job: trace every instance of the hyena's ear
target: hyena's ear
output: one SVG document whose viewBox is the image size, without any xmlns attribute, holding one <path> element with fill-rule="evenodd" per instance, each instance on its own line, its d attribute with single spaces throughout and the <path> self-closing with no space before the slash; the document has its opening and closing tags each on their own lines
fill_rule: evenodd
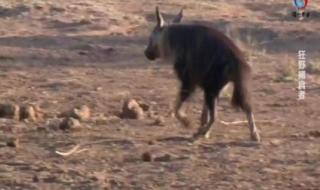
<svg viewBox="0 0 320 190">
<path fill-rule="evenodd" d="M 161 13 L 160 12 L 158 7 L 156 7 L 156 14 L 157 22 L 157 26 L 161 28 L 164 26 L 165 22 L 163 18 Z"/>
<path fill-rule="evenodd" d="M 176 15 L 174 19 L 173 18 L 172 23 L 180 23 L 182 19 L 183 15 L 183 7 L 178 14 L 179 15 Z"/>
</svg>

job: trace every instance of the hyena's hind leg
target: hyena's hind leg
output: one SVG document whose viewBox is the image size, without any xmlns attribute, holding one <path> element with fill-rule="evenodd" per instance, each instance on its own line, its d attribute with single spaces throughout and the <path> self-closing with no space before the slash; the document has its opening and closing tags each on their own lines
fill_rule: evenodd
<svg viewBox="0 0 320 190">
<path fill-rule="evenodd" d="M 250 133 L 251 140 L 255 141 L 260 142 L 260 136 L 257 128 L 255 124 L 254 115 L 252 111 L 251 102 L 246 100 L 246 98 L 243 98 L 241 103 L 240 106 L 245 113 L 247 118 L 248 124 L 248 126 Z"/>
<path fill-rule="evenodd" d="M 254 117 L 252 110 L 251 97 L 251 92 L 250 88 L 251 84 L 250 85 L 251 79 L 250 74 L 250 70 L 244 70 L 246 71 L 242 71 L 242 75 L 238 76 L 236 80 L 234 80 L 234 88 L 232 100 L 232 104 L 236 106 L 241 108 L 246 114 L 247 119 L 248 121 L 248 125 L 250 132 L 251 140 L 255 141 L 260 142 L 260 137 L 259 133 L 255 124 Z"/>
<path fill-rule="evenodd" d="M 259 142 L 261 141 L 259 133 L 257 128 L 255 124 L 254 115 L 252 111 L 251 104 L 249 101 L 244 101 L 240 106 L 245 113 L 247 118 L 248 124 L 248 126 L 250 133 L 251 140 Z"/>
<path fill-rule="evenodd" d="M 190 96 L 193 92 L 195 88 L 194 85 L 191 85 L 187 83 L 183 83 L 178 94 L 178 96 L 175 103 L 174 112 L 175 117 L 183 124 L 183 126 L 187 127 L 191 127 L 191 123 L 189 119 L 188 119 L 186 114 L 183 112 L 181 110 L 183 104 Z"/>
<path fill-rule="evenodd" d="M 261 140 L 258 130 L 255 124 L 254 116 L 251 110 L 245 110 L 248 122 L 248 128 L 249 126 L 251 140 L 255 141 L 260 142 Z"/>
</svg>

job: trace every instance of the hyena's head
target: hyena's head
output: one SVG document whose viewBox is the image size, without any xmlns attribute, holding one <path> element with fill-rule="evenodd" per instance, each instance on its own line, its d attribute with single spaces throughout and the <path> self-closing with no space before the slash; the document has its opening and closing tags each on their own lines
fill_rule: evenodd
<svg viewBox="0 0 320 190">
<path fill-rule="evenodd" d="M 167 25 L 164 20 L 157 6 L 156 9 L 156 18 L 157 22 L 149 38 L 149 42 L 147 47 L 144 52 L 146 57 L 150 60 L 154 60 L 160 57 L 161 55 L 161 45 L 163 38 L 162 38 L 164 31 L 165 26 Z M 183 9 L 181 9 L 181 10 L 177 16 L 172 20 L 172 23 L 180 23 L 181 20 L 183 16 Z"/>
</svg>

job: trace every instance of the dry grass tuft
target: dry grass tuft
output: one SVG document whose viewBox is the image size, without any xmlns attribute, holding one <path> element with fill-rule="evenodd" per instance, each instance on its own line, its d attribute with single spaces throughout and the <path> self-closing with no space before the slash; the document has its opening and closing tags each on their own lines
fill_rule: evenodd
<svg viewBox="0 0 320 190">
<path fill-rule="evenodd" d="M 310 73 L 311 74 L 320 74 L 320 59 L 312 59 L 314 60 L 310 60 L 309 63 L 306 64 L 306 72 Z"/>
<path fill-rule="evenodd" d="M 298 72 L 298 66 L 296 62 L 297 62 L 294 58 L 289 56 L 290 55 L 285 55 L 283 59 L 284 64 L 281 66 L 280 75 L 278 79 L 276 80 L 279 82 L 288 82 L 295 81 L 297 80 Z"/>
</svg>

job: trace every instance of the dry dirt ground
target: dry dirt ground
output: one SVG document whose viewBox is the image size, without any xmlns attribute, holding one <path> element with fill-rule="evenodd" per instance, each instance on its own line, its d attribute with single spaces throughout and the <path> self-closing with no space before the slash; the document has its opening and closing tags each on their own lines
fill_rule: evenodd
<svg viewBox="0 0 320 190">
<path fill-rule="evenodd" d="M 1 0 L 0 8 L 0 103 L 7 103 L 39 105 L 44 112 L 44 119 L 36 122 L 15 120 L 6 118 L 0 118 L 0 189 L 164 189 L 208 189 L 297 190 L 320 190 L 320 130 L 319 73 L 320 29 L 319 0 L 310 1 L 311 18 L 300 22 L 291 16 L 292 6 L 290 1 L 230 0 L 169 0 L 158 1 L 112 0 Z M 258 144 L 249 141 L 249 132 L 245 123 L 225 125 L 219 121 L 236 121 L 245 119 L 244 114 L 232 108 L 229 103 L 230 91 L 225 91 L 219 101 L 218 116 L 211 138 L 192 145 L 187 139 L 195 132 L 201 108 L 202 93 L 197 92 L 188 103 L 187 110 L 195 125 L 193 129 L 186 130 L 170 115 L 178 84 L 170 65 L 161 62 L 151 63 L 144 58 L 143 53 L 149 32 L 154 24 L 154 7 L 159 5 L 169 20 L 181 7 L 185 8 L 185 22 L 203 21 L 216 27 L 230 36 L 241 46 L 254 70 L 254 103 L 257 125 L 261 132 L 262 143 Z M 91 118 L 83 123 L 80 130 L 63 131 L 57 128 L 58 114 L 80 104 L 91 107 Z M 119 115 L 123 102 L 128 98 L 133 98 L 150 106 L 143 120 L 120 119 Z M 298 102 L 297 53 L 298 49 L 305 49 L 307 54 L 306 99 Z M 67 151 L 79 144 L 87 150 L 64 157 L 54 151 Z M 147 162 L 142 159 L 142 153 L 149 153 L 155 161 Z M 20 140 L 16 147 L 7 146 L 10 139 Z"/>
</svg>

